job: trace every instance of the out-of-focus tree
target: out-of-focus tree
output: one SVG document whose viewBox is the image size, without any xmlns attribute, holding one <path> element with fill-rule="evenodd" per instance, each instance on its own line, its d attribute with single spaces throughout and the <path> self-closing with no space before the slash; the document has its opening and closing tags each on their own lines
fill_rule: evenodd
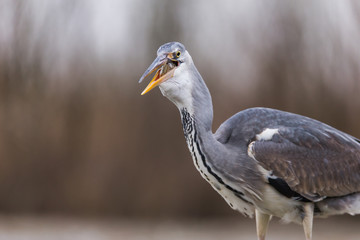
<svg viewBox="0 0 360 240">
<path fill-rule="evenodd" d="M 139 0 L 107 1 L 33 0 L 29 1 L 1 0 L 0 5 L 0 114 L 0 212 L 60 213 L 65 214 L 166 217 L 171 216 L 214 216 L 234 214 L 200 177 L 194 168 L 184 141 L 177 109 L 156 90 L 141 98 L 139 94 L 144 85 L 138 86 L 137 80 L 156 55 L 157 46 L 169 41 L 179 41 L 185 43 L 203 77 L 208 84 L 214 100 L 215 114 L 214 129 L 229 116 L 242 109 L 254 106 L 274 107 L 310 116 L 331 124 L 356 136 L 360 137 L 360 102 L 358 94 L 360 87 L 360 52 L 356 50 L 360 39 L 359 18 L 360 5 L 355 1 L 307 1 L 295 2 L 250 0 L 242 1 L 147 1 Z"/>
</svg>

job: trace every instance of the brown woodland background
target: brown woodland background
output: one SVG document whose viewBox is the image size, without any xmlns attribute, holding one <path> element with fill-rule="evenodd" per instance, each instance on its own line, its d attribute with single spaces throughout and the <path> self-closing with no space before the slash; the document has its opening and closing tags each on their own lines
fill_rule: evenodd
<svg viewBox="0 0 360 240">
<path fill-rule="evenodd" d="M 178 111 L 157 89 L 144 96 L 139 96 L 146 84 L 138 84 L 138 79 L 155 57 L 157 48 L 167 41 L 179 41 L 185 44 L 212 93 L 214 105 L 214 130 L 226 119 L 241 109 L 258 106 L 271 107 L 306 115 L 322 121 L 360 138 L 360 3 L 356 1 L 282 1 L 278 0 L 234 1 L 165 1 L 161 0 L 85 1 L 56 0 L 52 1 L 30 0 L 0 0 L 0 214 L 54 214 L 76 216 L 136 218 L 203 218 L 237 216 L 196 172 L 184 141 Z"/>
</svg>

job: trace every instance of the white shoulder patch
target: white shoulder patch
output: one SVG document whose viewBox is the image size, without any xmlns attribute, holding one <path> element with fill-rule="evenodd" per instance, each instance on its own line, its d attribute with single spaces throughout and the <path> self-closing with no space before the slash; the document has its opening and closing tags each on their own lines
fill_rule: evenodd
<svg viewBox="0 0 360 240">
<path fill-rule="evenodd" d="M 256 135 L 256 140 L 264 140 L 266 141 L 271 140 L 274 135 L 279 133 L 278 130 L 280 129 L 274 129 L 266 128 L 264 131 L 259 134 Z"/>
</svg>

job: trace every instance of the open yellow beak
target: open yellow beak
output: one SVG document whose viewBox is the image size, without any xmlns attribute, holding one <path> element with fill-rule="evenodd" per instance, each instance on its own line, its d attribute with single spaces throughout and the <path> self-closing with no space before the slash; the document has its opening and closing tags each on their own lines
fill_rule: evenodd
<svg viewBox="0 0 360 240">
<path fill-rule="evenodd" d="M 144 79 L 155 71 L 157 71 L 151 81 L 141 94 L 142 95 L 146 94 L 148 92 L 163 82 L 173 77 L 176 67 L 168 71 L 169 67 L 164 65 L 168 64 L 169 55 L 164 55 L 166 56 L 158 56 L 144 73 L 141 78 L 140 77 L 139 83 L 143 81 L 143 79 Z M 162 72 L 165 71 L 165 73 Z M 163 69 L 165 68 L 166 70 Z"/>
<path fill-rule="evenodd" d="M 171 70 L 164 75 L 160 77 L 159 77 L 161 69 L 158 70 L 153 78 L 141 94 L 142 95 L 146 94 L 148 92 L 163 82 L 173 77 L 175 69 L 175 68 Z"/>
</svg>

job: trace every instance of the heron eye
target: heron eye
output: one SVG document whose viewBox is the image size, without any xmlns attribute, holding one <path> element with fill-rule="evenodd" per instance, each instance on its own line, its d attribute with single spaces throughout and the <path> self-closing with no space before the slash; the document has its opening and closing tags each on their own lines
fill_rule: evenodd
<svg viewBox="0 0 360 240">
<path fill-rule="evenodd" d="M 180 57 L 181 53 L 182 52 L 178 51 L 177 50 L 176 55 L 177 58 Z"/>
</svg>

